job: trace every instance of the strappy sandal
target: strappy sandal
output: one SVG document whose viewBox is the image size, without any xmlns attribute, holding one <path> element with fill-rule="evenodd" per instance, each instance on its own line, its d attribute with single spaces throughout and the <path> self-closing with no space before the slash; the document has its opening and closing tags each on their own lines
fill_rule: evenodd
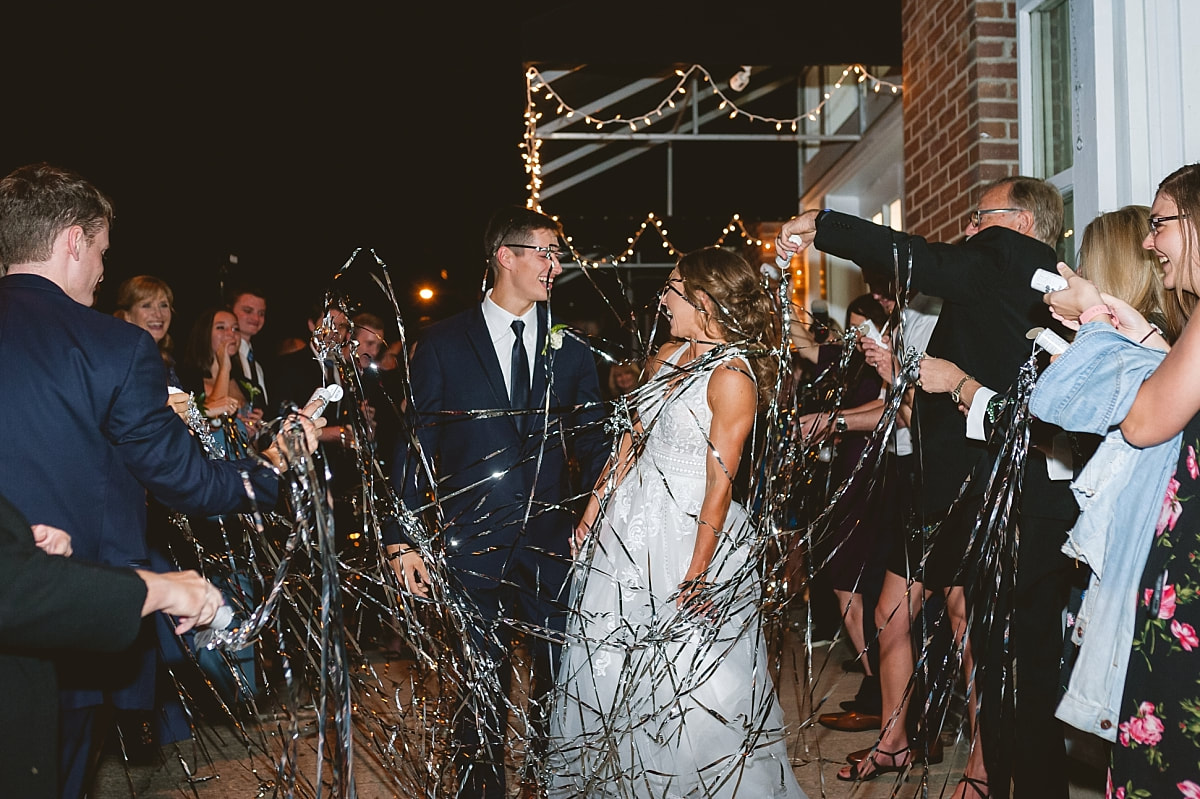
<svg viewBox="0 0 1200 799">
<path fill-rule="evenodd" d="M 959 781 L 959 785 L 965 784 L 967 788 L 974 792 L 979 799 L 989 799 L 990 795 L 989 790 L 989 785 L 987 779 L 980 779 L 964 775 Z M 966 791 L 964 791 L 964 799 L 966 796 Z"/>
<path fill-rule="evenodd" d="M 843 769 L 839 769 L 835 776 L 839 781 L 870 781 L 881 774 L 901 772 L 911 767 L 911 757 L 905 757 L 904 762 L 899 762 L 900 757 L 910 752 L 910 747 L 906 746 L 902 749 L 892 752 L 880 749 L 876 749 L 860 762 L 844 767 L 849 769 L 849 773 L 843 776 Z M 878 760 L 878 756 L 885 756 L 891 759 L 891 765 L 882 765 Z"/>
</svg>

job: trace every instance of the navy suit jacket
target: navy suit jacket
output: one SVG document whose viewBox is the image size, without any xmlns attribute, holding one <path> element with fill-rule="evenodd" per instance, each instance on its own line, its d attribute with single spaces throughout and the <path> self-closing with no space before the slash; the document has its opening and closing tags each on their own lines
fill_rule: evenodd
<svg viewBox="0 0 1200 799">
<path fill-rule="evenodd" d="M 249 470 L 261 508 L 273 507 L 279 484 L 273 472 L 252 462 L 208 461 L 180 418 L 166 405 L 166 369 L 151 336 L 139 327 L 78 304 L 47 278 L 31 274 L 13 274 L 0 279 L 0 418 L 0 489 L 31 523 L 47 523 L 71 533 L 75 560 L 116 566 L 147 565 L 146 492 L 176 511 L 209 515 L 239 511 L 249 507 L 239 468 Z M 84 690 L 67 700 L 70 706 L 80 707 L 103 702 L 99 689 L 128 681 L 129 674 L 106 674 L 93 662 L 63 682 Z"/>
<path fill-rule="evenodd" d="M 536 357 L 533 364 L 531 402 L 537 409 L 549 407 L 551 413 L 528 415 L 524 429 L 511 410 L 510 399 L 482 311 L 478 305 L 424 330 L 411 359 L 411 380 L 417 433 L 424 455 L 432 461 L 444 527 L 446 560 L 466 587 L 495 588 L 519 559 L 533 553 L 552 556 L 563 568 L 555 580 L 565 575 L 574 516 L 562 503 L 578 491 L 570 484 L 568 464 L 572 450 L 579 461 L 582 490 L 591 490 L 608 454 L 597 371 L 589 347 L 567 335 L 558 350 L 548 346 L 547 309 L 539 305 Z M 415 511 L 427 506 L 428 473 L 406 441 L 400 441 L 395 458 L 394 480 L 406 506 Z M 524 519 L 532 495 L 528 522 Z"/>
</svg>

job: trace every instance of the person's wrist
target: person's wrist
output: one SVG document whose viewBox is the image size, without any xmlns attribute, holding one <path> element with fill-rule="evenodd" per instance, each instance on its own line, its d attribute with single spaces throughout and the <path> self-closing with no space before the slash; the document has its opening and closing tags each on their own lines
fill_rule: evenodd
<svg viewBox="0 0 1200 799">
<path fill-rule="evenodd" d="M 972 377 L 968 377 L 960 391 L 959 400 L 959 404 L 965 408 L 970 409 L 977 393 L 982 384 Z"/>
<path fill-rule="evenodd" d="M 1148 331 L 1139 339 L 1139 344 L 1145 344 L 1153 335 L 1157 334 L 1165 339 L 1165 335 L 1161 329 L 1156 325 L 1150 322 Z"/>
<path fill-rule="evenodd" d="M 950 393 L 950 398 L 956 405 L 960 403 L 962 399 L 962 391 L 967 382 L 973 379 L 970 375 L 964 374 Z"/>
<path fill-rule="evenodd" d="M 1079 316 L 1079 325 L 1084 325 L 1098 317 L 1107 316 L 1110 322 L 1115 325 L 1116 321 L 1116 317 L 1113 311 L 1107 304 L 1100 303 L 1091 306 L 1082 311 Z"/>
</svg>

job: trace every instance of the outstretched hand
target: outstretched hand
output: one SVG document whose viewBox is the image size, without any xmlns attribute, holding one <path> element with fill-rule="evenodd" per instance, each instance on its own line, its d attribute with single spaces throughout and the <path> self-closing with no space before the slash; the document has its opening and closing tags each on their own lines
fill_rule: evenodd
<svg viewBox="0 0 1200 799">
<path fill-rule="evenodd" d="M 177 618 L 176 633 L 181 634 L 195 627 L 202 627 L 211 624 L 224 601 L 224 597 L 217 588 L 194 571 L 183 571 L 159 573 L 138 569 L 137 573 L 146 584 L 147 592 L 142 611 L 143 616 L 161 610 Z"/>
<path fill-rule="evenodd" d="M 1080 328 L 1079 317 L 1085 310 L 1104 303 L 1100 292 L 1093 283 L 1078 275 L 1064 263 L 1060 262 L 1057 266 L 1059 274 L 1067 279 L 1067 288 L 1045 294 L 1043 300 L 1050 308 L 1052 316 L 1072 331 Z"/>
<path fill-rule="evenodd" d="M 775 243 L 778 253 L 787 258 L 808 247 L 814 239 L 816 234 L 816 218 L 820 211 L 814 208 L 786 221 L 781 228 Z M 799 241 L 792 240 L 794 235 Z"/>
<path fill-rule="evenodd" d="M 286 471 L 290 466 L 288 453 L 292 452 L 294 437 L 294 425 L 298 424 L 304 434 L 301 445 L 304 454 L 313 454 L 320 442 L 320 432 L 327 422 L 323 416 L 313 420 L 309 415 L 317 410 L 315 404 L 309 404 L 300 413 L 289 415 L 271 445 L 261 453 L 279 472 Z"/>
</svg>

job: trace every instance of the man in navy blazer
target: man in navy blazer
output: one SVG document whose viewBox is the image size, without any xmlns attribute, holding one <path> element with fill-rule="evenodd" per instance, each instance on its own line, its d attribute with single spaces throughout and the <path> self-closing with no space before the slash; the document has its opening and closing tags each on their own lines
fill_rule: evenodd
<svg viewBox="0 0 1200 799">
<path fill-rule="evenodd" d="M 113 209 L 107 197 L 80 176 L 44 163 L 18 168 L 0 183 L 0 286 L 0 416 L 9 421 L 0 428 L 0 489 L 29 521 L 72 531 L 75 560 L 120 567 L 146 567 L 149 562 L 146 537 L 146 491 L 175 511 L 211 515 L 249 509 L 243 471 L 252 483 L 260 507 L 273 507 L 279 489 L 276 473 L 255 461 L 227 462 L 206 459 L 180 418 L 168 407 L 165 366 L 150 335 L 136 326 L 89 308 L 103 273 Z M 78 656 L 61 660 L 63 759 L 62 796 L 75 798 L 84 792 L 96 709 L 107 701 L 127 709 L 148 709 L 154 706 L 153 649 L 149 646 L 127 649 L 117 657 Z M 265 454 L 279 469 L 286 465 L 275 444 Z M 315 447 L 314 426 L 305 421 L 309 448 Z"/>
<path fill-rule="evenodd" d="M 554 325 L 546 306 L 554 279 L 561 273 L 558 223 L 541 214 L 517 206 L 494 214 L 483 241 L 494 284 L 481 303 L 422 332 L 411 361 L 411 380 L 420 452 L 402 442 L 393 460 L 395 483 L 410 511 L 432 508 L 452 587 L 460 587 L 479 612 L 485 627 L 476 643 L 496 661 L 505 693 L 512 673 L 507 654 L 492 643 L 497 635 L 507 641 L 514 632 L 503 623 L 509 618 L 561 634 L 565 626 L 565 582 L 571 559 L 569 543 L 576 517 L 564 503 L 580 491 L 570 485 L 570 456 L 577 458 L 583 491 L 591 490 L 607 456 L 606 438 L 599 423 L 603 415 L 597 370 L 589 348 Z M 491 716 L 481 749 L 472 722 L 458 725 L 460 797 L 503 796 L 504 696 L 481 697 Z M 552 687 L 558 647 L 536 635 L 527 642 L 534 658 L 531 697 L 532 747 L 538 752 L 546 734 L 538 709 Z M 408 542 L 389 544 L 389 552 L 404 552 L 393 563 L 402 582 L 417 593 L 426 594 L 426 566 Z"/>
</svg>

